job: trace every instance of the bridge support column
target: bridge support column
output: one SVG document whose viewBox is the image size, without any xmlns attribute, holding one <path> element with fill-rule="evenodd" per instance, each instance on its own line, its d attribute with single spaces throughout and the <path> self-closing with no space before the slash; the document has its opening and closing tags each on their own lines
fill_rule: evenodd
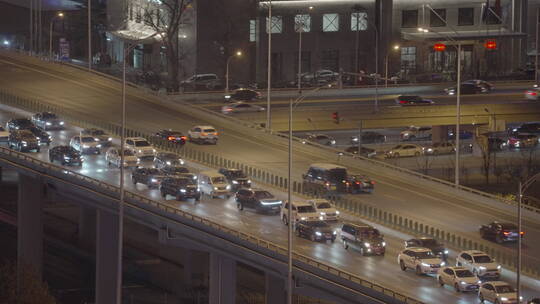
<svg viewBox="0 0 540 304">
<path fill-rule="evenodd" d="M 42 183 L 39 178 L 35 178 L 21 174 L 19 174 L 17 222 L 18 228 L 17 251 L 17 266 L 19 278 L 23 277 L 22 275 L 23 271 L 28 271 L 30 266 L 31 271 L 34 271 L 40 280 L 42 273 L 43 251 L 43 224 L 42 209 L 44 198 Z"/>
<path fill-rule="evenodd" d="M 95 208 L 88 207 L 80 204 L 79 211 L 78 233 L 78 237 L 79 245 L 83 248 L 89 250 L 93 249 L 95 244 L 96 234 L 96 212 Z"/>
<path fill-rule="evenodd" d="M 432 141 L 433 143 L 446 142 L 448 139 L 448 126 L 433 126 L 432 129 Z"/>
<path fill-rule="evenodd" d="M 234 260 L 217 254 L 211 253 L 210 256 L 210 270 L 209 303 L 218 304 L 236 303 L 235 297 L 236 295 L 236 262 Z"/>
<path fill-rule="evenodd" d="M 191 287 L 208 286 L 207 278 L 208 276 L 208 268 L 206 267 L 208 264 L 208 254 L 204 252 L 195 250 L 185 249 L 183 252 L 183 280 L 186 285 Z"/>
<path fill-rule="evenodd" d="M 285 280 L 276 276 L 266 273 L 265 275 L 266 279 L 265 284 L 266 288 L 266 292 L 265 296 L 266 300 L 266 304 L 281 304 L 287 302 L 286 297 L 286 287 Z"/>
<path fill-rule="evenodd" d="M 97 214 L 96 232 L 97 236 L 96 241 L 96 287 L 95 296 L 97 304 L 103 304 L 116 303 L 117 277 L 118 270 L 117 266 L 118 242 L 118 234 L 119 230 L 118 215 L 98 209 Z"/>
<path fill-rule="evenodd" d="M 0 184 L 2 182 L 3 172 L 2 173 L 2 168 L 0 165 Z"/>
</svg>

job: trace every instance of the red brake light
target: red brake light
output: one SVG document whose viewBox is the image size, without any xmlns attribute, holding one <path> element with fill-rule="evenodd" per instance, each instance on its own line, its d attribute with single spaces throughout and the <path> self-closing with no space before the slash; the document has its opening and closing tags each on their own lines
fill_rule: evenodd
<svg viewBox="0 0 540 304">
<path fill-rule="evenodd" d="M 524 233 L 523 230 L 522 232 L 521 230 L 520 235 L 522 235 L 523 237 Z"/>
<path fill-rule="evenodd" d="M 536 96 L 537 94 L 537 92 L 533 91 L 527 91 L 527 95 L 528 94 L 532 96 Z"/>
<path fill-rule="evenodd" d="M 399 100 L 400 105 L 401 104 L 405 104 L 407 102 L 404 100 Z"/>
<path fill-rule="evenodd" d="M 373 181 L 371 181 L 371 184 L 374 185 L 376 183 Z"/>
<path fill-rule="evenodd" d="M 361 183 L 357 181 L 356 184 L 360 184 Z"/>
<path fill-rule="evenodd" d="M 169 135 L 168 140 L 173 140 L 176 138 L 174 136 L 170 136 Z"/>
<path fill-rule="evenodd" d="M 181 136 L 182 141 L 183 140 L 186 140 L 188 138 L 185 136 Z"/>
<path fill-rule="evenodd" d="M 505 236 L 510 234 L 510 232 L 506 231 L 503 232 L 503 233 Z"/>
</svg>

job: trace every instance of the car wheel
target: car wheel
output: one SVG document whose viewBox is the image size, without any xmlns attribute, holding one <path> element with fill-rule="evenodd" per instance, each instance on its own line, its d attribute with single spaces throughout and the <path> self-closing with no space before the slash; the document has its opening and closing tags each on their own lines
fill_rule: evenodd
<svg viewBox="0 0 540 304">
<path fill-rule="evenodd" d="M 454 288 L 456 292 L 460 292 L 461 291 L 458 284 L 456 282 L 454 285 Z"/>
<path fill-rule="evenodd" d="M 132 177 L 132 181 L 135 186 L 137 184 L 137 180 L 136 179 Z"/>
<path fill-rule="evenodd" d="M 439 277 L 438 282 L 440 286 L 440 287 L 444 287 L 444 283 L 442 279 L 442 278 Z"/>
<path fill-rule="evenodd" d="M 180 195 L 176 195 L 176 200 L 178 201 L 182 201 L 183 199 L 184 198 Z"/>
<path fill-rule="evenodd" d="M 343 240 L 343 247 L 346 251 L 349 247 L 348 242 L 345 240 Z"/>
<path fill-rule="evenodd" d="M 400 260 L 399 265 L 400 263 L 400 268 L 402 271 L 406 271 L 407 268 L 403 261 L 404 260 Z"/>
<path fill-rule="evenodd" d="M 39 153 L 40 152 L 40 148 L 37 148 L 36 151 L 37 152 Z"/>
<path fill-rule="evenodd" d="M 296 229 L 295 234 L 297 237 L 301 237 L 301 234 L 299 229 Z"/>
<path fill-rule="evenodd" d="M 416 151 L 418 152 L 415 152 L 414 156 L 416 157 L 420 156 L 420 152 Z"/>
<path fill-rule="evenodd" d="M 199 195 L 195 197 L 195 201 L 198 202 L 200 201 L 200 195 Z"/>
<path fill-rule="evenodd" d="M 484 303 L 484 298 L 482 294 L 480 293 L 479 292 L 479 297 L 480 303 Z"/>
<path fill-rule="evenodd" d="M 415 271 L 417 275 L 422 275 L 422 273 L 423 275 L 422 270 L 420 266 L 417 266 Z"/>
<path fill-rule="evenodd" d="M 456 266 L 461 267 L 462 265 L 462 263 L 460 262 L 456 262 Z"/>
</svg>

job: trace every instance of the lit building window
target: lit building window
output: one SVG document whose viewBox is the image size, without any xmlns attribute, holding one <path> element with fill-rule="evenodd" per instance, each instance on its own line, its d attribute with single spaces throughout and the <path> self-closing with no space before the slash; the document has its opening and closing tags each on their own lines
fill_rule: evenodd
<svg viewBox="0 0 540 304">
<path fill-rule="evenodd" d="M 268 32 L 268 27 L 270 27 L 271 34 L 272 33 L 282 33 L 283 25 L 282 16 L 272 16 L 272 21 L 270 25 L 271 26 L 268 26 L 269 24 L 268 16 L 266 19 L 267 29 L 267 34 Z"/>
<path fill-rule="evenodd" d="M 339 15 L 335 13 L 331 14 L 324 14 L 323 17 L 323 32 L 334 32 L 339 30 Z"/>
<path fill-rule="evenodd" d="M 249 23 L 249 40 L 250 42 L 254 42 L 256 41 L 256 37 L 257 21 L 255 20 L 250 20 Z"/>
<path fill-rule="evenodd" d="M 295 31 L 298 32 L 310 32 L 311 24 L 311 19 L 310 15 L 306 14 L 302 14 L 300 15 L 295 15 Z"/>
<path fill-rule="evenodd" d="M 368 26 L 367 12 L 355 12 L 351 14 L 351 31 L 362 31 L 367 30 Z"/>
</svg>

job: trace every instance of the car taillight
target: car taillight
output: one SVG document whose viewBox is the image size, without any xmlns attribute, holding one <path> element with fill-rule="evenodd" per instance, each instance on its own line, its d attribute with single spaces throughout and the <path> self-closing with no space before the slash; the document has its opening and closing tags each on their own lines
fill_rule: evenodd
<svg viewBox="0 0 540 304">
<path fill-rule="evenodd" d="M 187 138 L 188 137 L 184 136 L 179 137 L 183 140 L 187 140 Z"/>
<path fill-rule="evenodd" d="M 371 181 L 371 184 L 374 185 L 376 183 L 373 181 Z"/>
<path fill-rule="evenodd" d="M 357 181 L 356 184 L 360 184 L 361 183 Z"/>
<path fill-rule="evenodd" d="M 218 132 L 214 132 L 213 135 L 217 136 L 218 134 Z"/>
<path fill-rule="evenodd" d="M 523 230 L 522 232 L 521 230 L 520 235 L 523 236 L 524 234 Z"/>
<path fill-rule="evenodd" d="M 168 140 L 173 140 L 176 138 L 174 136 L 170 136 L 169 135 Z"/>
<path fill-rule="evenodd" d="M 506 231 L 503 232 L 503 233 L 505 236 L 510 234 L 510 232 Z"/>
<path fill-rule="evenodd" d="M 205 132 L 201 132 L 202 137 L 203 136 L 207 136 L 209 134 Z"/>
<path fill-rule="evenodd" d="M 537 92 L 531 91 L 527 91 L 527 95 L 528 94 L 532 96 L 536 96 L 537 94 Z"/>
<path fill-rule="evenodd" d="M 405 104 L 407 102 L 404 100 L 399 100 L 400 105 L 401 104 Z"/>
</svg>

